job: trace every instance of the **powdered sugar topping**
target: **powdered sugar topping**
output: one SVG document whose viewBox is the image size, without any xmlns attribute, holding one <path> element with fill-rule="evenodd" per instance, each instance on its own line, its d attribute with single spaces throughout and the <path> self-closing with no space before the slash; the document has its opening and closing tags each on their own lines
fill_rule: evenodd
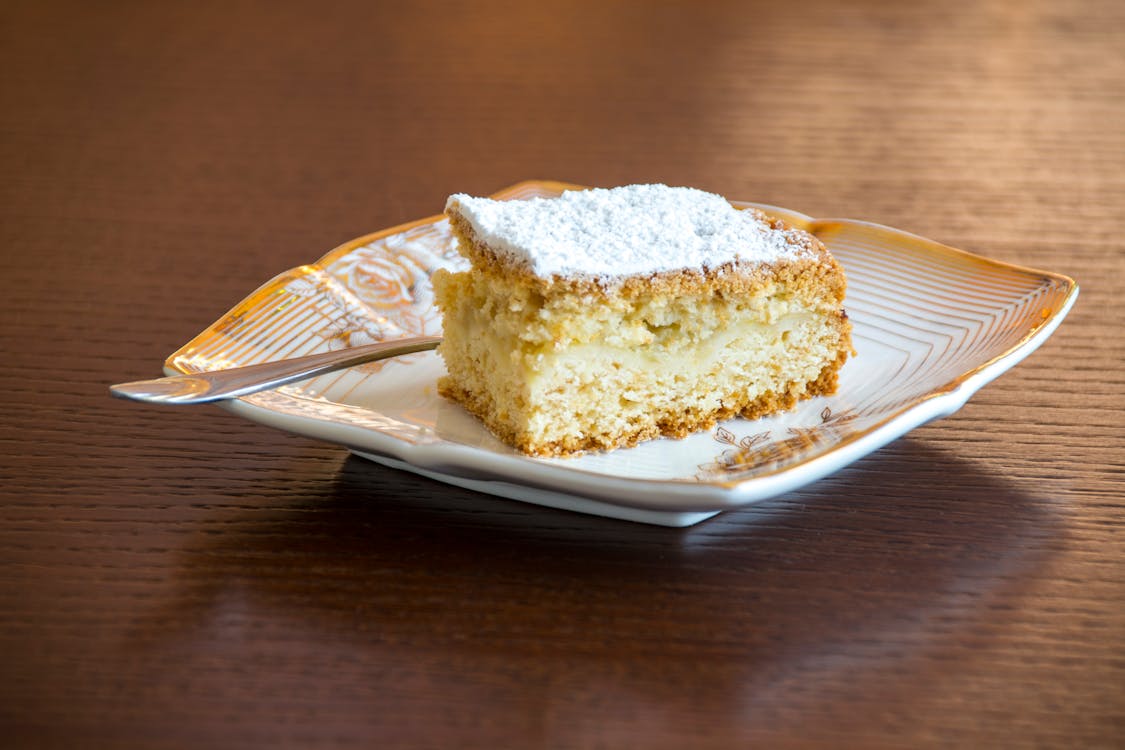
<svg viewBox="0 0 1125 750">
<path fill-rule="evenodd" d="M 540 277 L 620 277 L 696 268 L 713 269 L 734 261 L 766 263 L 808 255 L 807 235 L 797 230 L 775 230 L 748 211 L 735 210 L 722 196 L 691 188 L 652 184 L 565 192 L 558 198 L 501 201 L 458 194 L 449 197 L 445 210 L 458 212 L 470 223 L 480 241 Z"/>
</svg>

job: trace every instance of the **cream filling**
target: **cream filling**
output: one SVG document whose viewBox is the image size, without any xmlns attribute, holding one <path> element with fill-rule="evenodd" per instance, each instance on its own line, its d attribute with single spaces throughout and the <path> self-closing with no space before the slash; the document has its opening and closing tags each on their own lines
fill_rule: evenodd
<svg viewBox="0 0 1125 750">
<path fill-rule="evenodd" d="M 523 375 L 526 383 L 532 388 L 552 369 L 571 363 L 583 363 L 591 370 L 623 370 L 701 375 L 746 351 L 752 351 L 755 358 L 775 360 L 785 356 L 791 336 L 818 324 L 819 318 L 811 313 L 791 313 L 772 323 L 749 321 L 732 324 L 693 346 L 683 349 L 673 355 L 663 346 L 622 347 L 603 343 L 588 343 L 571 346 L 558 351 L 527 355 L 524 359 Z M 503 341 L 497 336 L 489 343 L 497 352 L 510 344 L 510 340 Z"/>
</svg>

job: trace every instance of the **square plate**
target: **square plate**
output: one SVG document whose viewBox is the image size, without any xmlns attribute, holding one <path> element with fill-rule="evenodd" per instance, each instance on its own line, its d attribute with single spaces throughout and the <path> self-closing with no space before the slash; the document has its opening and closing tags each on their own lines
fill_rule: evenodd
<svg viewBox="0 0 1125 750">
<path fill-rule="evenodd" d="M 373 461 L 486 493 L 566 509 L 671 526 L 687 526 L 722 511 L 786 492 L 825 476 L 928 421 L 955 412 L 974 392 L 1034 351 L 1060 324 L 1078 296 L 1077 284 L 1065 276 L 992 261 L 901 231 L 860 221 L 821 219 L 767 205 L 734 203 L 759 208 L 819 237 L 846 269 L 849 287 L 845 306 L 852 321 L 856 355 L 842 368 L 838 393 L 800 403 L 794 411 L 754 421 L 737 419 L 681 440 L 657 439 L 633 448 L 562 459 L 530 458 L 500 443 L 474 418 L 436 393 L 436 381 L 444 371 L 439 355 L 428 352 L 372 363 L 226 403 L 225 408 L 259 423 L 342 445 Z M 359 238 L 336 248 L 315 263 L 287 271 L 264 285 L 166 360 L 169 375 L 240 366 L 404 336 L 440 334 L 440 317 L 433 305 L 430 276 L 438 267 L 463 267 L 445 218 L 438 215 Z M 549 197 L 579 186 L 533 180 L 496 193 L 498 199 Z"/>
</svg>

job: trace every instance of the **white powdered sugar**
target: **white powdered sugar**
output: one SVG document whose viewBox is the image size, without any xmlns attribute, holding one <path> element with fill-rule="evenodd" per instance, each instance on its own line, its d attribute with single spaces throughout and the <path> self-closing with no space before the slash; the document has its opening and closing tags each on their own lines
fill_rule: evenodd
<svg viewBox="0 0 1125 750">
<path fill-rule="evenodd" d="M 457 194 L 450 196 L 445 210 L 458 212 L 471 224 L 479 241 L 541 277 L 619 277 L 695 268 L 712 269 L 734 261 L 766 263 L 809 253 L 800 231 L 773 229 L 750 212 L 735 209 L 721 196 L 691 188 L 653 184 L 565 192 L 558 198 L 502 201 Z"/>
</svg>

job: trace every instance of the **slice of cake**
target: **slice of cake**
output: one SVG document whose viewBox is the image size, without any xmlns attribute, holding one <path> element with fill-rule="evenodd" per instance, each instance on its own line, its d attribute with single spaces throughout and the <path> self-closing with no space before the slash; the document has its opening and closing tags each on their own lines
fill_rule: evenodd
<svg viewBox="0 0 1125 750">
<path fill-rule="evenodd" d="M 444 341 L 439 348 L 449 374 L 438 382 L 440 392 L 475 414 L 501 439 L 528 454 L 546 456 L 629 446 L 660 435 L 681 437 L 734 416 L 754 418 L 792 407 L 799 399 L 835 392 L 838 371 L 851 350 L 849 321 L 842 307 L 846 284 L 843 270 L 817 239 L 752 209 L 736 210 L 723 197 L 693 189 L 650 184 L 568 192 L 557 198 L 505 202 L 459 194 L 449 197 L 446 209 L 461 252 L 472 264 L 466 272 L 439 271 L 433 278 L 436 302 L 443 314 Z"/>
</svg>

